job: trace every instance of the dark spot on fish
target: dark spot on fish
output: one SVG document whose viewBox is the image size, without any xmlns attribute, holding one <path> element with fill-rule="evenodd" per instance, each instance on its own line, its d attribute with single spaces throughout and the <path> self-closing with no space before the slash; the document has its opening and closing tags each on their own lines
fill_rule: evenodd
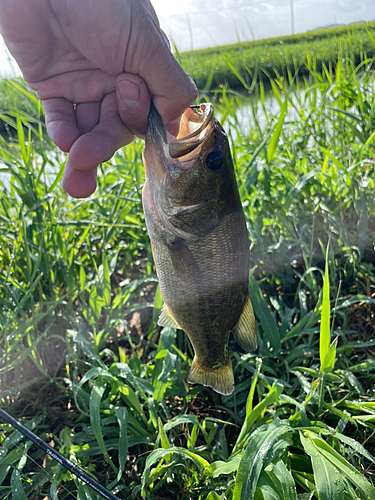
<svg viewBox="0 0 375 500">
<path fill-rule="evenodd" d="M 211 151 L 206 157 L 205 159 L 206 165 L 210 170 L 216 171 L 220 169 L 223 163 L 223 158 L 224 160 L 223 154 L 219 151 Z"/>
</svg>

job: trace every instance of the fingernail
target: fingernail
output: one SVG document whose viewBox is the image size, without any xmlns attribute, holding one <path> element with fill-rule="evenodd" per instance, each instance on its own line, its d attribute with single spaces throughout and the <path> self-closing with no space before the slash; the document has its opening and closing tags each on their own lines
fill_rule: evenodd
<svg viewBox="0 0 375 500">
<path fill-rule="evenodd" d="M 124 106 L 129 107 L 134 107 L 138 103 L 140 95 L 140 90 L 138 86 L 129 80 L 125 79 L 118 82 L 118 89 L 119 95 Z"/>
</svg>

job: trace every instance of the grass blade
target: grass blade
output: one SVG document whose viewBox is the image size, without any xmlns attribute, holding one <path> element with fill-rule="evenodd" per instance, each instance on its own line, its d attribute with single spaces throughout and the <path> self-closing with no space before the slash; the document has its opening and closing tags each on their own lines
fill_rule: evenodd
<svg viewBox="0 0 375 500">
<path fill-rule="evenodd" d="M 155 481 L 155 476 L 151 470 L 152 465 L 159 461 L 159 466 L 161 465 L 161 461 L 165 458 L 175 454 L 179 456 L 183 459 L 187 458 L 191 460 L 203 474 L 204 470 L 209 470 L 209 462 L 207 461 L 199 455 L 182 448 L 172 447 L 174 448 L 156 450 L 150 454 L 146 461 L 144 471 L 142 475 L 141 486 L 142 487 L 141 492 L 142 498 L 146 499 L 146 489 L 147 485 L 150 480 Z"/>
<path fill-rule="evenodd" d="M 20 472 L 16 469 L 12 472 L 11 480 L 12 496 L 12 500 L 27 500 L 27 496 L 23 488 L 20 478 Z"/>
<path fill-rule="evenodd" d="M 233 451 L 232 455 L 238 452 L 241 448 L 246 440 L 248 434 L 251 428 L 266 408 L 277 400 L 281 393 L 283 388 L 282 384 L 275 382 L 272 386 L 269 392 L 266 396 L 255 408 L 250 411 L 247 411 L 246 417 L 235 445 Z M 250 408 L 246 409 L 250 410 Z M 250 394 L 251 397 L 251 391 Z"/>
<path fill-rule="evenodd" d="M 320 331 L 320 350 L 319 348 L 320 356 L 321 370 L 323 374 L 322 366 L 326 355 L 330 345 L 330 287 L 329 280 L 328 257 L 328 248 L 327 246 L 326 256 L 325 271 L 323 289 L 323 298 L 321 318 Z"/>
<path fill-rule="evenodd" d="M 279 118 L 270 142 L 267 153 L 267 159 L 268 163 L 271 163 L 275 155 L 276 149 L 279 139 L 283 126 L 288 106 L 288 102 L 289 100 L 287 95 L 284 102 L 281 107 L 280 112 Z"/>
<path fill-rule="evenodd" d="M 119 439 L 119 469 L 116 481 L 117 482 L 120 480 L 124 471 L 127 457 L 128 449 L 128 437 L 127 433 L 128 423 L 128 418 L 127 409 L 120 407 L 115 408 L 115 412 L 119 425 L 119 430 L 120 434 Z M 107 489 L 112 489 L 113 485 L 112 485 Z"/>
<path fill-rule="evenodd" d="M 220 53 L 223 58 L 227 64 L 230 69 L 233 73 L 238 79 L 240 81 L 244 88 L 248 89 L 249 86 L 237 69 L 236 69 L 231 60 L 223 51 L 220 51 Z"/>
<path fill-rule="evenodd" d="M 336 352 L 338 337 L 336 337 L 329 347 L 325 355 L 320 369 L 322 373 L 326 373 L 331 371 L 333 370 L 336 359 Z"/>
<path fill-rule="evenodd" d="M 335 467 L 324 457 L 319 452 L 311 439 L 300 433 L 301 442 L 306 452 L 310 457 L 311 459 L 316 487 L 320 500 L 342 500 L 344 497 L 344 484 L 343 477 Z"/>
<path fill-rule="evenodd" d="M 320 496 L 324 500 L 334 499 L 341 500 L 343 496 L 344 487 L 343 482 L 342 475 L 345 475 L 347 479 L 360 489 L 368 500 L 375 500 L 375 488 L 348 462 L 335 450 L 316 434 L 310 431 L 304 431 L 301 435 L 301 440 L 304 446 L 307 446 L 308 453 L 314 456 L 317 461 L 316 466 L 317 473 L 314 472 L 315 479 L 322 480 L 319 462 L 325 458 L 325 471 L 328 475 L 326 481 L 320 483 L 322 489 L 330 488 L 330 493 L 326 496 Z M 331 465 L 327 465 L 328 461 Z M 339 496 L 331 496 L 334 494 Z"/>
<path fill-rule="evenodd" d="M 275 490 L 279 493 L 282 500 L 297 500 L 297 492 L 294 479 L 290 471 L 285 464 L 283 460 L 279 459 L 271 465 L 267 467 L 265 471 L 272 481 L 275 486 Z"/>
<path fill-rule="evenodd" d="M 283 433 L 288 429 L 288 425 L 282 423 L 277 420 L 268 425 L 266 429 L 256 431 L 249 442 L 240 462 L 233 494 L 233 500 L 247 500 L 253 498 L 255 493 L 259 477 L 262 471 L 269 464 L 269 455 L 275 444 L 280 440 Z"/>
<path fill-rule="evenodd" d="M 277 324 L 272 316 L 270 311 L 259 287 L 252 275 L 250 275 L 249 280 L 249 291 L 254 310 L 255 313 L 261 324 L 264 334 L 270 343 L 272 347 L 275 354 L 279 352 L 281 346 L 280 341 L 280 337 Z"/>
<path fill-rule="evenodd" d="M 117 475 L 118 471 L 109 456 L 105 445 L 103 436 L 102 429 L 100 422 L 100 403 L 107 386 L 107 382 L 100 378 L 97 378 L 94 382 L 94 384 L 90 394 L 90 419 L 92 427 L 95 437 L 102 452 L 108 462 L 111 466 Z"/>
</svg>

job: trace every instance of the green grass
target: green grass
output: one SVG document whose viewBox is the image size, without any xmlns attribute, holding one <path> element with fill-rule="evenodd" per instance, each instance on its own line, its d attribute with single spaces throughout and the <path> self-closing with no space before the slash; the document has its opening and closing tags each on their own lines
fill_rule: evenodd
<svg viewBox="0 0 375 500">
<path fill-rule="evenodd" d="M 7 175 L 0 188 L 0 400 L 1 406 L 121 498 L 212 500 L 326 500 L 374 499 L 375 448 L 374 339 L 375 324 L 374 179 L 375 98 L 370 60 L 356 68 L 354 57 L 336 63 L 335 75 L 329 68 L 313 69 L 301 79 L 279 78 L 272 83 L 272 112 L 262 82 L 248 96 L 223 88 L 214 106 L 228 132 L 251 242 L 252 269 L 249 287 L 257 320 L 260 347 L 257 353 L 243 354 L 233 340 L 230 345 L 237 388 L 231 396 L 221 397 L 209 389 L 185 384 L 193 352 L 183 332 L 155 325 L 161 303 L 141 206 L 141 192 L 144 176 L 141 155 L 142 144 L 137 143 L 118 152 L 112 160 L 101 167 L 98 190 L 89 200 L 72 201 L 55 181 L 65 159 L 47 139 L 42 112 L 30 93 L 28 118 L 20 100 L 26 97 L 23 85 L 4 82 L 10 105 L 2 113 L 9 120 L 10 134 L 0 139 L 1 175 Z M 4 423 L 0 423 L 0 498 L 95 499 L 99 496 Z M 139 310 L 143 319 L 141 336 L 128 326 L 126 319 Z M 238 121 L 246 105 L 248 122 Z"/>
<path fill-rule="evenodd" d="M 219 88 L 224 82 L 232 88 L 244 87 L 249 89 L 253 82 L 259 79 L 267 80 L 282 76 L 288 79 L 288 70 L 293 72 L 308 73 L 310 61 L 315 61 L 316 69 L 321 72 L 323 65 L 335 67 L 338 60 L 350 55 L 358 62 L 366 56 L 372 58 L 375 54 L 374 45 L 372 39 L 375 35 L 375 22 L 358 25 L 315 31 L 294 35 L 267 39 L 199 50 L 177 54 L 181 63 L 196 83 L 199 89 Z"/>
</svg>

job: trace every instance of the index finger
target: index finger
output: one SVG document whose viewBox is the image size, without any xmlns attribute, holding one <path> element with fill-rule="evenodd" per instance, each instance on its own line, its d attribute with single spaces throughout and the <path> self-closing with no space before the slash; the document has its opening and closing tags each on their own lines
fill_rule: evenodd
<svg viewBox="0 0 375 500">
<path fill-rule="evenodd" d="M 193 81 L 182 68 L 170 51 L 163 32 L 155 28 L 152 34 L 148 33 L 147 37 L 152 40 L 147 44 L 148 52 L 140 58 L 139 74 L 145 81 L 150 92 L 153 96 L 153 103 L 161 116 L 164 123 L 165 124 L 177 119 L 189 105 L 193 103 L 197 96 L 197 87 Z"/>
</svg>

